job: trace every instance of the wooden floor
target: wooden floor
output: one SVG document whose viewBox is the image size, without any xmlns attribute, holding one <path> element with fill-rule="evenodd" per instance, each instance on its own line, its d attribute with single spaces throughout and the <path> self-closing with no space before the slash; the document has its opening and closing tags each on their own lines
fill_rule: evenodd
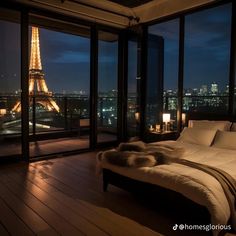
<svg viewBox="0 0 236 236">
<path fill-rule="evenodd" d="M 61 152 L 72 151 L 82 149 L 89 148 L 89 138 L 90 137 L 87 136 L 83 137 L 70 137 L 54 139 L 50 139 L 41 141 L 30 142 L 29 145 L 30 157 L 35 157 L 47 155 Z M 19 155 L 22 153 L 21 148 L 21 142 L 14 142 L 8 141 L 10 142 L 0 142 L 0 148 L 1 152 L 0 154 L 0 158 L 2 157 L 14 155 Z"/>
<path fill-rule="evenodd" d="M 60 153 L 84 149 L 88 149 L 89 147 L 89 136 L 85 135 L 81 135 L 83 136 L 73 137 L 69 137 L 53 139 L 49 139 L 40 141 L 33 141 L 29 143 L 30 158 L 54 154 L 56 153 Z M 0 159 L 2 157 L 17 155 L 19 155 L 22 153 L 21 146 L 21 141 L 16 141 L 14 142 L 10 140 L 8 142 L 0 142 Z M 108 142 L 117 140 L 117 136 L 113 134 L 101 133 L 100 133 L 97 138 L 98 138 L 98 142 Z M 0 136 L 0 141 L 1 141 L 1 134 Z"/>
<path fill-rule="evenodd" d="M 89 148 L 89 138 L 88 136 L 85 136 L 81 137 L 70 137 L 54 139 L 44 140 L 42 141 L 30 142 L 29 147 L 30 155 L 31 159 L 32 157 L 43 156 L 52 154 L 57 153 L 77 150 L 82 149 Z"/>
<path fill-rule="evenodd" d="M 167 212 L 159 212 L 155 210 L 150 206 L 141 202 L 134 196 L 122 190 L 110 185 L 107 193 L 102 192 L 102 185 L 101 176 L 95 176 L 95 157 L 96 153 L 87 153 L 78 155 L 31 163 L 30 164 L 20 163 L 5 165 L 0 167 L 0 235 L 57 235 L 89 235 L 93 236 L 107 235 L 124 236 L 185 235 L 210 235 L 209 233 L 203 232 L 193 232 L 173 231 L 172 228 L 174 224 L 180 221 L 177 214 L 170 214 Z"/>
</svg>

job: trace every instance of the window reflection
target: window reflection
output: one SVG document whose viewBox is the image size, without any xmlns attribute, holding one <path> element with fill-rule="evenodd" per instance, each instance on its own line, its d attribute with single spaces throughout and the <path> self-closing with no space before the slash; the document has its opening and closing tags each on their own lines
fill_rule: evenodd
<svg viewBox="0 0 236 236">
<path fill-rule="evenodd" d="M 128 75 L 127 104 L 127 128 L 128 136 L 131 137 L 137 136 L 139 135 L 140 117 L 140 97 L 141 93 L 140 88 L 141 77 L 138 73 L 138 69 L 141 65 L 138 65 L 138 57 L 140 57 L 139 53 L 140 51 L 138 47 L 138 44 L 137 39 L 130 39 L 128 43 Z"/>
<path fill-rule="evenodd" d="M 174 128 L 176 128 L 177 120 L 177 109 L 178 103 L 177 105 L 178 98 L 177 100 L 178 92 L 178 67 L 179 59 L 178 61 L 179 53 L 179 19 L 175 19 L 167 22 L 157 24 L 149 27 L 149 33 L 162 37 L 164 41 L 164 64 L 163 93 L 163 108 L 164 112 L 170 113 L 172 119 L 174 123 Z"/>
<path fill-rule="evenodd" d="M 97 140 L 99 142 L 112 141 L 117 140 L 117 120 L 118 116 L 117 111 L 118 99 L 118 35 L 102 31 L 99 31 L 98 54 L 98 86 L 97 121 L 97 133 L 98 131 Z"/>
</svg>

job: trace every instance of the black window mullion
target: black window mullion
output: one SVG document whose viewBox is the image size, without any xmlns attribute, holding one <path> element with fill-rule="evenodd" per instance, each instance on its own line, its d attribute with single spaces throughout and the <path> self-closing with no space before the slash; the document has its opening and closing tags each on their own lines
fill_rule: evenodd
<svg viewBox="0 0 236 236">
<path fill-rule="evenodd" d="M 235 12 L 236 10 L 236 6 L 235 2 L 232 2 L 232 12 L 231 31 L 231 39 L 230 58 L 230 64 L 229 83 L 229 106 L 228 113 L 231 118 L 236 115 L 236 114 L 234 114 L 235 105 L 234 102 L 235 97 L 234 96 L 235 78 L 236 74 L 236 16 Z"/>
<path fill-rule="evenodd" d="M 21 98 L 21 109 L 22 123 L 21 127 L 22 131 L 22 151 L 23 159 L 25 160 L 29 160 L 29 94 L 28 90 L 29 86 L 28 72 L 29 64 L 28 58 L 29 52 L 29 48 L 28 27 L 29 21 L 28 12 L 24 9 L 21 13 L 21 91 L 22 89 Z"/>
<path fill-rule="evenodd" d="M 148 44 L 147 46 L 148 36 L 147 27 L 144 26 L 143 28 L 143 32 L 141 37 L 138 41 L 138 49 L 139 47 L 141 51 L 139 55 L 138 56 L 140 55 L 141 59 L 141 67 L 140 69 L 141 81 L 140 85 L 141 83 L 142 92 L 140 91 L 141 92 L 140 97 L 141 102 L 140 103 L 140 137 L 143 139 L 145 135 L 145 131 L 146 127 L 145 128 L 146 118 L 146 97 L 147 75 L 147 50 Z"/>
<path fill-rule="evenodd" d="M 125 32 L 122 32 L 119 36 L 119 46 L 118 52 L 119 50 L 118 57 L 119 57 L 118 62 L 119 63 L 118 68 L 118 119 L 118 128 L 117 126 L 118 132 L 118 142 L 125 141 L 127 126 L 126 118 L 127 108 L 127 57 L 127 40 Z"/>
<path fill-rule="evenodd" d="M 97 88 L 98 84 L 97 79 L 98 81 L 98 32 L 96 26 L 92 26 L 91 29 L 90 59 L 90 149 L 94 149 L 96 147 L 97 139 L 97 102 L 98 90 Z"/>
<path fill-rule="evenodd" d="M 182 118 L 183 100 L 183 89 L 184 71 L 184 42 L 185 24 L 185 17 L 183 16 L 181 16 L 179 20 L 179 56 L 178 75 L 178 97 L 177 116 L 177 128 L 178 132 L 180 132 L 182 128 Z"/>
</svg>

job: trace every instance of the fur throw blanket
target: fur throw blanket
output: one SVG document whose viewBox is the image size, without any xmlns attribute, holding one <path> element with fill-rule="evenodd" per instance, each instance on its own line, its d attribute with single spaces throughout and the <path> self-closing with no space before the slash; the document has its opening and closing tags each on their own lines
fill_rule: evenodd
<svg viewBox="0 0 236 236">
<path fill-rule="evenodd" d="M 150 167 L 161 164 L 166 164 L 171 162 L 176 159 L 181 158 L 184 152 L 184 148 L 173 148 L 169 146 L 159 145 L 150 145 L 145 143 L 141 141 L 129 143 L 121 143 L 116 149 L 112 149 L 107 151 L 99 152 L 97 155 L 97 172 L 101 171 L 101 162 L 107 162 L 111 164 L 123 167 L 133 167 L 137 168 L 142 167 Z"/>
</svg>

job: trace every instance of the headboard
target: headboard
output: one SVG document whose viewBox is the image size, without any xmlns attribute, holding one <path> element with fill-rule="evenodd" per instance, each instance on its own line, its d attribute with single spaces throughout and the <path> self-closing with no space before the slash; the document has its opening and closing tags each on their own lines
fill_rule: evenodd
<svg viewBox="0 0 236 236">
<path fill-rule="evenodd" d="M 191 120 L 210 120 L 215 121 L 213 120 L 220 121 L 228 121 L 232 122 L 231 129 L 231 131 L 236 131 L 236 116 L 233 117 L 228 115 L 229 114 L 223 114 L 211 113 L 193 112 L 188 112 L 186 115 L 186 119 L 185 126 L 188 126 L 188 121 Z"/>
<path fill-rule="evenodd" d="M 187 124 L 189 120 L 218 120 L 218 121 L 222 120 L 235 121 L 234 119 L 227 114 L 208 113 L 194 112 L 188 112 L 186 116 L 186 118 Z"/>
</svg>

